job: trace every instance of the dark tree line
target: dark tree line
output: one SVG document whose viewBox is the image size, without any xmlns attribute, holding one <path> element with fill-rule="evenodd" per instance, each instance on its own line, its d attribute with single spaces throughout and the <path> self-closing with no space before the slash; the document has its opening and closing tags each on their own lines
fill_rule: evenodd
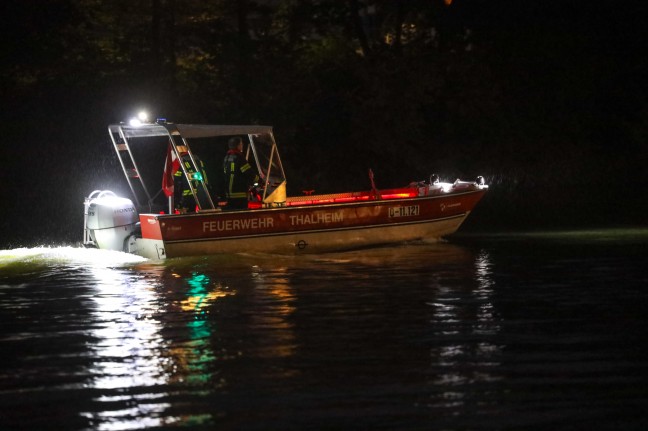
<svg viewBox="0 0 648 431">
<path fill-rule="evenodd" d="M 101 186 L 114 186 L 93 176 L 120 175 L 105 134 L 106 124 L 124 120 L 141 106 L 174 122 L 258 123 L 275 125 L 292 192 L 312 188 L 321 191 L 368 188 L 367 168 L 376 172 L 378 186 L 389 187 L 424 179 L 434 171 L 447 180 L 484 175 L 493 188 L 480 213 L 485 225 L 582 222 L 586 210 L 590 222 L 604 223 L 614 214 L 616 202 L 624 201 L 626 222 L 642 222 L 647 201 L 622 184 L 646 184 L 648 113 L 645 81 L 647 37 L 639 2 L 543 2 L 443 0 L 210 0 L 48 0 L 3 1 L 2 92 L 4 119 L 9 125 L 4 135 L 3 160 L 14 160 L 3 173 L 2 201 L 14 202 L 14 187 L 23 187 L 27 199 L 39 199 L 33 188 L 54 197 L 43 204 L 45 213 L 66 200 L 64 214 L 79 218 L 75 202 L 89 192 L 88 177 Z M 59 189 L 51 190 L 53 175 L 66 185 L 66 198 L 57 199 Z M 32 187 L 26 187 L 21 171 L 27 165 L 34 174 Z"/>
</svg>

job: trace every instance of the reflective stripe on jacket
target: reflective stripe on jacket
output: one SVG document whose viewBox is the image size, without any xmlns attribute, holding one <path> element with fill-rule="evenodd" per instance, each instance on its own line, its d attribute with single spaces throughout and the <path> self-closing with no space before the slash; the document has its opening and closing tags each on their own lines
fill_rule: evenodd
<svg viewBox="0 0 648 431">
<path fill-rule="evenodd" d="M 182 195 L 187 196 L 192 194 L 183 172 L 180 168 L 174 175 L 177 179 L 181 180 L 182 186 Z M 194 175 L 195 171 L 187 155 L 183 156 L 183 161 L 186 171 L 190 178 Z M 194 156 L 194 158 L 199 167 L 200 174 L 202 175 L 202 179 L 208 186 L 208 182 L 203 162 L 198 157 Z M 192 180 L 192 184 L 195 189 L 199 188 L 200 180 Z"/>
<path fill-rule="evenodd" d="M 246 198 L 250 186 L 259 179 L 251 165 L 247 161 L 241 152 L 234 150 L 229 150 L 225 158 L 223 164 L 223 170 L 225 178 L 225 182 L 227 187 L 227 197 L 233 199 Z"/>
</svg>

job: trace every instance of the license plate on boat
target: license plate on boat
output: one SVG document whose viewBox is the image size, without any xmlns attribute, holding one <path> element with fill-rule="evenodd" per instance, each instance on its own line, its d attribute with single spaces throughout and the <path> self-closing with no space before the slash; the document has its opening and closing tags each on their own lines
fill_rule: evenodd
<svg viewBox="0 0 648 431">
<path fill-rule="evenodd" d="M 418 205 L 414 205 L 410 206 L 389 207 L 389 217 L 397 217 L 418 216 L 420 213 L 420 209 Z"/>
</svg>

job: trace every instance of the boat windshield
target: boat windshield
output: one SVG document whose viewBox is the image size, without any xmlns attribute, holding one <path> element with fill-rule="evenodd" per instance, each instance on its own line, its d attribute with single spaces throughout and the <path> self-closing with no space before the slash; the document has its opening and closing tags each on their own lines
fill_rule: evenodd
<svg viewBox="0 0 648 431">
<path fill-rule="evenodd" d="M 249 135 L 251 146 L 257 166 L 264 188 L 264 197 L 263 201 L 266 203 L 276 203 L 285 202 L 285 195 L 286 179 L 280 157 L 272 134 L 266 133 Z"/>
<path fill-rule="evenodd" d="M 285 180 L 284 173 L 276 146 L 272 135 L 268 134 L 261 134 L 257 135 L 250 135 L 252 143 L 252 149 L 258 165 L 257 167 L 262 178 L 271 177 L 281 181 Z"/>
</svg>

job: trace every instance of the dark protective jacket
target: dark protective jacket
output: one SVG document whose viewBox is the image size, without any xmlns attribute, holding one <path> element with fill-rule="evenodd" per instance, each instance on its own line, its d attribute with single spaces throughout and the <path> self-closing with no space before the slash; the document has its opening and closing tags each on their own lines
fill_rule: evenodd
<svg viewBox="0 0 648 431">
<path fill-rule="evenodd" d="M 193 211 L 196 204 L 192 193 L 186 178 L 182 170 L 180 169 L 173 175 L 175 176 L 174 180 L 175 186 L 174 185 L 176 207 L 181 208 L 185 208 Z M 204 164 L 200 158 L 194 155 L 198 170 L 205 184 L 209 187 L 209 184 L 205 170 Z M 181 157 L 181 159 L 189 176 L 194 177 L 195 171 L 192 166 L 190 157 L 186 154 Z M 194 179 L 192 181 L 192 185 L 198 194 L 201 201 L 204 194 L 204 191 L 200 183 L 200 180 Z"/>
<path fill-rule="evenodd" d="M 223 163 L 224 180 L 228 202 L 228 205 L 238 202 L 242 208 L 243 204 L 247 205 L 249 187 L 259 180 L 259 178 L 254 168 L 248 162 L 244 156 L 240 151 L 234 149 L 228 151 Z"/>
</svg>

